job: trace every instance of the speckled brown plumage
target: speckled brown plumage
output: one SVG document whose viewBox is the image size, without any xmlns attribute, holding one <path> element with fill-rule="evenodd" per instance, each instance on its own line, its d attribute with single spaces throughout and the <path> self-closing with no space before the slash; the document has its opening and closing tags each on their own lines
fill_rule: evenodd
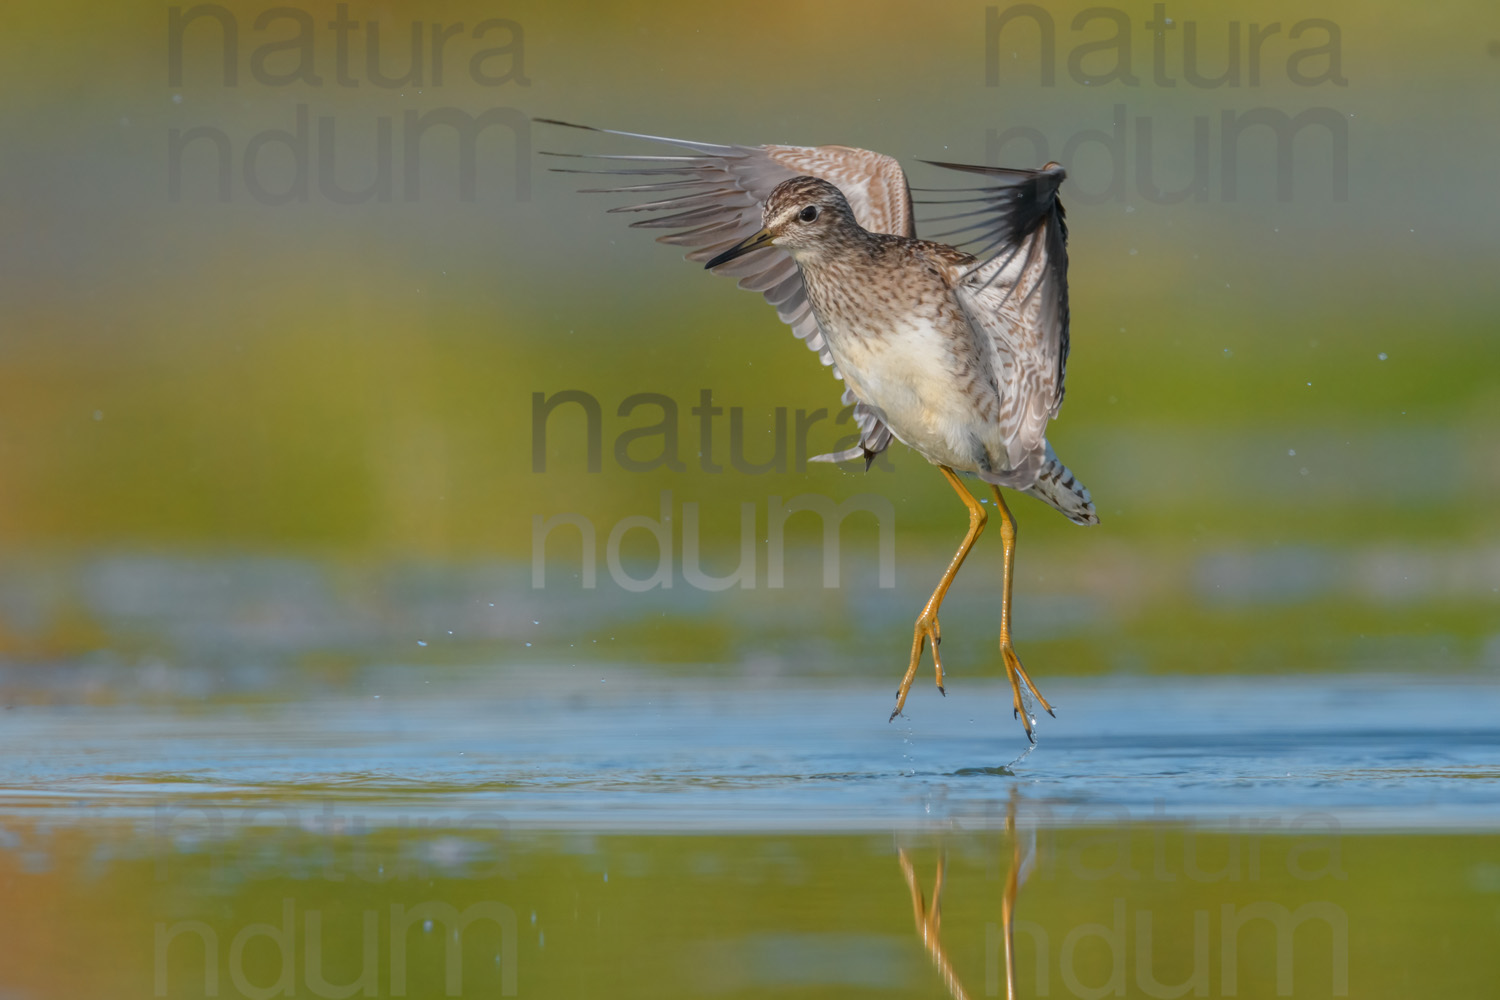
<svg viewBox="0 0 1500 1000">
<path fill-rule="evenodd" d="M 916 236 L 910 189 L 896 160 L 848 146 L 791 147 L 721 145 L 614 132 L 677 146 L 690 156 L 600 156 L 613 166 L 572 172 L 643 176 L 651 180 L 603 191 L 654 195 L 651 200 L 610 210 L 654 213 L 632 226 L 673 230 L 659 240 L 691 248 L 687 257 L 764 295 L 785 323 L 847 384 L 844 396 L 861 431 L 860 446 L 813 461 L 869 460 L 897 438 L 939 467 L 969 509 L 970 529 L 916 624 L 911 659 L 896 700 L 899 714 L 925 644 L 931 642 L 940 689 L 937 607 L 989 516 L 953 473 L 975 475 L 994 488 L 1005 548 L 1000 644 L 1018 715 L 1024 709 L 1021 681 L 1050 713 L 1010 645 L 1009 618 L 1015 526 L 999 486 L 1033 495 L 1082 525 L 1098 522 L 1089 492 L 1057 458 L 1044 433 L 1062 404 L 1070 340 L 1066 216 L 1057 195 L 1065 175 L 1056 163 L 1035 171 L 935 163 L 984 178 L 979 187 L 951 190 L 931 203 L 964 207 L 933 221 L 967 220 L 955 231 L 980 248 L 974 253 Z"/>
<path fill-rule="evenodd" d="M 940 309 L 943 328 L 963 336 L 963 326 L 953 319 L 954 308 L 968 319 L 970 345 L 956 344 L 949 385 L 933 386 L 934 397 L 957 392 L 986 426 L 980 428 L 968 461 L 950 453 L 955 469 L 1036 496 L 1080 524 L 1098 521 L 1087 491 L 1071 476 L 1047 444 L 1044 430 L 1061 405 L 1068 348 L 1066 225 L 1055 193 L 1063 178 L 1060 168 L 1026 171 L 938 164 L 983 175 L 987 183 L 933 203 L 961 206 L 959 214 L 938 218 L 966 220 L 959 232 L 980 247 L 978 257 L 946 244 L 915 239 L 911 193 L 899 163 L 882 154 L 846 146 L 734 146 L 611 132 L 675 145 L 692 155 L 595 156 L 611 163 L 603 169 L 558 168 L 565 171 L 644 177 L 647 182 L 597 190 L 650 195 L 646 201 L 610 210 L 651 213 L 633 227 L 673 230 L 658 239 L 690 248 L 688 259 L 707 262 L 762 228 L 770 195 L 781 184 L 801 176 L 833 185 L 844 199 L 855 225 L 884 249 L 883 270 L 936 269 L 947 286 L 932 299 L 907 299 L 909 306 Z M 851 381 L 836 360 L 806 287 L 812 279 L 784 247 L 774 246 L 713 268 L 738 279 L 741 287 L 762 293 L 793 331 L 840 378 Z M 858 392 L 858 374 L 842 395 L 862 433 L 859 447 L 814 457 L 813 461 L 869 460 L 897 437 L 911 444 L 918 435 L 905 436 L 882 419 L 880 402 Z M 876 292 L 862 293 L 856 284 L 846 295 L 862 296 L 862 305 L 847 300 L 836 287 L 825 288 L 824 301 L 841 300 L 870 318 L 894 316 Z M 913 444 L 928 460 L 941 460 Z"/>
</svg>

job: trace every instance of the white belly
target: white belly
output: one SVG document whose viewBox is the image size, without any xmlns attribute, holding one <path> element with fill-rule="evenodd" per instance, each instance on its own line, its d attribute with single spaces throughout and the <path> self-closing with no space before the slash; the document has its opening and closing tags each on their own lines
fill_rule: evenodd
<svg viewBox="0 0 1500 1000">
<path fill-rule="evenodd" d="M 893 435 L 932 462 L 963 471 L 977 472 L 984 464 L 1004 464 L 1004 448 L 998 437 L 998 428 L 980 417 L 974 398 L 963 390 L 951 339 L 930 322 L 915 319 L 899 329 L 884 332 L 879 336 L 849 336 L 838 330 L 824 330 L 835 362 L 850 387 L 861 401 L 880 410 Z"/>
</svg>

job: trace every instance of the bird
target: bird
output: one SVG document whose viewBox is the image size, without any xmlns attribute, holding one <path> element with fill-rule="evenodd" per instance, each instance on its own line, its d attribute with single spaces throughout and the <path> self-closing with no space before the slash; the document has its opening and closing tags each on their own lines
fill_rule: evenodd
<svg viewBox="0 0 1500 1000">
<path fill-rule="evenodd" d="M 842 397 L 861 433 L 857 446 L 810 460 L 870 462 L 897 439 L 938 469 L 966 507 L 969 528 L 915 622 L 910 654 L 890 719 L 901 714 L 926 648 L 930 645 L 938 690 L 946 696 L 939 612 L 947 591 L 988 521 L 987 511 L 958 477 L 977 479 L 994 491 L 1003 549 L 999 645 L 1013 699 L 1013 712 L 1034 744 L 1034 725 L 1021 686 L 1054 718 L 1054 708 L 1040 693 L 1014 649 L 1011 611 L 1017 526 L 1001 488 L 1029 494 L 1083 526 L 1099 523 L 1090 493 L 1057 456 L 1045 436 L 1063 401 L 1069 348 L 1067 222 L 1059 191 L 1067 172 L 1055 162 L 1031 169 L 920 161 L 976 177 L 973 187 L 912 189 L 897 159 L 850 146 L 739 145 L 691 141 L 537 118 L 539 123 L 673 146 L 672 154 L 552 153 L 556 157 L 590 160 L 592 165 L 553 167 L 557 172 L 608 176 L 613 187 L 582 188 L 580 193 L 626 194 L 646 198 L 609 211 L 646 214 L 633 228 L 668 230 L 658 241 L 689 248 L 686 258 L 763 295 L 781 319 L 846 384 Z M 916 237 L 913 192 L 938 195 L 922 203 L 957 206 L 957 211 L 928 221 L 961 223 L 929 240 Z M 960 235 L 973 252 L 937 240 Z"/>
</svg>

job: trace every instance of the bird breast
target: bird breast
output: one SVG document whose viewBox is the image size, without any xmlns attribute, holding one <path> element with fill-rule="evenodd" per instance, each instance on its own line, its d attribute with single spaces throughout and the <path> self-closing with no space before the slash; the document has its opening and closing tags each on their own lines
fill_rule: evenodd
<svg viewBox="0 0 1500 1000">
<path fill-rule="evenodd" d="M 807 293 L 838 369 L 859 400 L 877 409 L 894 435 L 932 462 L 971 472 L 1002 470 L 1006 464 L 1004 443 L 999 426 L 999 393 L 988 358 L 941 273 L 926 262 L 908 257 L 898 266 L 891 260 L 799 260 Z"/>
</svg>

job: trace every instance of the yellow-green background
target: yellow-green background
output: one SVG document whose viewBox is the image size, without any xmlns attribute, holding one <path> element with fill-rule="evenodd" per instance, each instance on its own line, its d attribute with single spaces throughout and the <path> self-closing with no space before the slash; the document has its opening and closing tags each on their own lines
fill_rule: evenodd
<svg viewBox="0 0 1500 1000">
<path fill-rule="evenodd" d="M 190 592 L 271 558 L 306 569 L 335 614 L 405 651 L 427 618 L 393 634 L 378 627 L 404 603 L 391 574 L 493 573 L 461 596 L 513 609 L 512 620 L 455 630 L 456 657 L 575 660 L 589 654 L 520 634 L 540 611 L 627 661 L 716 663 L 854 650 L 840 665 L 880 672 L 964 523 L 943 481 L 898 444 L 890 473 L 821 466 L 764 477 L 698 471 L 692 405 L 702 387 L 744 411 L 757 459 L 774 409 L 836 407 L 839 388 L 754 297 L 702 275 L 547 168 L 498 127 L 480 141 L 477 199 L 459 200 L 448 137 L 429 137 L 420 198 L 402 200 L 401 127 L 406 111 L 492 108 L 706 140 L 860 144 L 901 157 L 918 186 L 955 182 L 917 158 L 983 162 L 989 132 L 1030 125 L 1060 143 L 1127 107 L 1126 197 L 1098 205 L 1071 199 L 1073 342 L 1068 401 L 1050 437 L 1096 498 L 1104 525 L 1086 531 L 1023 499 L 1017 628 L 1033 664 L 1047 672 L 1494 667 L 1500 548 L 1489 499 L 1500 480 L 1495 302 L 1500 18 L 1487 6 L 1329 3 L 1168 4 L 1170 89 L 1153 84 L 1149 4 L 1127 5 L 1138 85 L 1081 86 L 1068 75 L 1068 54 L 1109 27 L 1070 27 L 1081 5 L 1047 5 L 1056 22 L 1057 82 L 1042 86 L 1034 30 L 1012 24 L 997 44 L 998 86 L 986 86 L 985 4 L 353 4 L 349 13 L 400 41 L 413 19 L 470 25 L 498 16 L 521 25 L 519 82 L 476 87 L 462 68 L 481 42 L 453 40 L 444 85 L 389 89 L 335 84 L 330 4 L 311 4 L 321 86 L 257 84 L 248 71 L 253 49 L 290 28 L 253 29 L 261 4 L 228 4 L 240 27 L 238 87 L 222 85 L 216 28 L 205 19 L 188 28 L 182 86 L 168 86 L 166 5 L 74 3 L 9 11 L 0 48 L 0 542 L 6 557 L 0 652 L 31 665 L 96 653 L 193 661 L 156 610 L 124 617 L 96 595 L 97 560 L 156 560 Z M 884 493 L 897 511 L 897 592 L 877 592 L 861 568 L 875 550 L 869 522 L 846 529 L 845 588 L 823 592 L 813 556 L 797 561 L 787 590 L 753 592 L 624 594 L 609 581 L 601 551 L 610 527 L 629 514 L 654 514 L 661 489 L 703 505 L 706 563 L 724 573 L 737 555 L 737 504 L 776 495 Z M 299 102 L 337 126 L 341 184 L 367 183 L 376 119 L 394 119 L 396 197 L 388 203 L 337 205 L 317 194 L 317 139 L 309 201 L 268 207 L 249 196 L 238 160 L 257 131 L 292 128 Z M 1327 135 L 1314 127 L 1297 139 L 1294 197 L 1277 200 L 1269 136 L 1246 134 L 1234 202 L 1218 186 L 1222 113 L 1263 107 L 1292 114 L 1323 106 L 1348 117 L 1348 199 L 1333 200 Z M 663 392 L 679 400 L 686 472 L 625 473 L 611 459 L 615 436 L 652 418 L 618 419 L 612 409 L 634 392 Z M 966 672 L 992 671 L 998 543 L 987 539 L 955 592 L 949 637 Z M 604 472 L 586 474 L 577 422 L 555 422 L 548 473 L 531 471 L 531 393 L 583 388 L 605 406 Z M 1263 47 L 1260 85 L 1203 89 L 1180 80 L 1185 22 L 1197 22 L 1206 73 L 1220 72 L 1229 22 L 1283 25 Z M 1146 115 L 1156 130 L 1158 184 L 1175 189 L 1187 178 L 1193 117 L 1208 116 L 1212 162 L 1207 200 L 1158 206 L 1138 194 L 1134 122 Z M 557 532 L 548 589 L 529 587 L 533 515 L 582 512 L 600 528 L 600 590 L 576 587 L 577 543 Z M 167 198 L 168 131 L 221 128 L 236 156 L 230 203 L 217 201 L 206 143 L 186 156 L 181 199 Z M 1327 39 L 1321 28 L 1290 42 L 1290 26 L 1310 16 L 1335 22 L 1343 85 L 1291 83 L 1287 55 Z M 246 614 L 277 627 L 265 593 L 231 586 L 196 614 L 206 630 Z M 536 126 L 524 137 L 532 150 L 651 152 L 645 146 Z M 1103 186 L 1098 146 L 1074 165 L 1073 191 Z M 299 670 L 337 641 L 292 645 Z M 793 521 L 793 545 L 816 541 L 815 523 Z M 387 42 L 387 73 L 406 58 Z M 650 558 L 643 534 L 625 552 Z M 825 423 L 812 448 L 835 444 Z"/>
<path fill-rule="evenodd" d="M 889 472 L 818 466 L 758 477 L 696 470 L 691 407 L 703 387 L 744 412 L 759 459 L 773 409 L 835 407 L 839 388 L 755 298 L 684 263 L 496 129 L 480 142 L 477 199 L 460 201 L 447 140 L 434 136 L 418 200 L 383 203 L 260 205 L 245 189 L 238 162 L 252 135 L 294 125 L 298 103 L 336 123 L 342 184 L 365 184 L 376 120 L 417 112 L 494 109 L 713 141 L 859 144 L 901 157 L 917 185 L 961 184 L 916 159 L 985 160 L 990 131 L 1034 126 L 1053 144 L 1129 115 L 1125 200 L 1090 204 L 1103 164 L 1080 158 L 1071 183 L 1073 348 L 1068 400 L 1051 440 L 1095 496 L 1104 524 L 1085 531 L 1022 499 L 1016 636 L 1035 676 L 1120 671 L 1494 670 L 1500 663 L 1500 538 L 1492 514 L 1500 473 L 1496 268 L 1500 15 L 1483 3 L 1328 3 L 1171 4 L 1170 72 L 1179 79 L 1186 21 L 1198 23 L 1210 73 L 1218 73 L 1229 21 L 1284 26 L 1265 46 L 1260 85 L 1208 89 L 1151 83 L 1150 4 L 1127 5 L 1138 85 L 1083 86 L 1068 77 L 1068 53 L 1106 30 L 1069 28 L 1083 4 L 1045 4 L 1057 22 L 1057 85 L 1040 85 L 1034 34 L 1013 26 L 998 45 L 998 86 L 987 86 L 984 3 L 351 4 L 349 15 L 399 37 L 411 21 L 520 24 L 525 85 L 472 86 L 455 60 L 443 87 L 338 87 L 330 32 L 317 31 L 319 86 L 263 87 L 247 71 L 264 5 L 235 3 L 242 79 L 224 88 L 206 22 L 190 29 L 182 86 L 168 85 L 167 4 L 86 3 L 16 6 L 0 25 L 0 701 L 100 700 L 340 687 L 361 668 L 449 663 L 558 671 L 600 660 L 678 672 L 837 672 L 893 679 L 916 611 L 964 525 L 941 478 L 898 445 Z M 0 845 L 0 993 L 34 996 L 148 995 L 155 923 L 200 919 L 225 933 L 278 916 L 285 897 L 343 929 L 392 902 L 500 900 L 518 912 L 525 995 L 700 995 L 707 984 L 759 996 L 757 946 L 885 956 L 790 982 L 803 996 L 942 989 L 923 956 L 889 837 L 536 836 L 504 840 L 510 878 L 332 883 L 298 864 L 346 839 L 230 830 L 217 872 L 192 844 L 163 844 L 122 818 L 26 817 L 12 805 Z M 1263 900 L 1332 902 L 1351 913 L 1351 996 L 1451 996 L 1493 981 L 1493 838 L 1452 835 L 1347 838 L 1347 879 L 1301 882 L 1283 874 L 1284 841 L 1269 837 L 1264 880 L 1218 883 L 1032 876 L 1018 912 L 1054 933 L 1109 918 L 1114 898 L 1160 914 L 1162 978 L 1187 970 L 1190 911 Z M 531 587 L 532 517 L 576 511 L 600 528 L 655 510 L 661 490 L 703 506 L 706 563 L 724 573 L 736 558 L 738 504 L 755 502 L 761 535 L 768 496 L 884 494 L 896 512 L 897 588 L 873 585 L 871 523 L 850 523 L 842 588 L 819 586 L 813 522 L 794 521 L 787 588 L 749 590 L 622 592 L 576 586 L 576 545 L 557 535 L 546 589 Z M 1275 198 L 1273 150 L 1264 136 L 1245 136 L 1235 202 L 1218 187 L 1222 113 L 1263 108 L 1347 115 L 1348 199 L 1332 199 L 1327 138 L 1312 129 L 1297 141 L 1294 198 Z M 959 972 L 978 993 L 1013 840 L 989 835 L 952 840 L 944 933 Z M 944 615 L 949 687 L 994 670 L 999 540 L 983 539 Z M 612 463 L 619 401 L 641 391 L 678 399 L 687 471 L 636 474 Z M 586 389 L 606 407 L 605 470 L 587 474 L 577 424 L 557 423 L 546 474 L 531 471 L 531 394 Z M 1160 206 L 1138 195 L 1133 124 L 1152 119 L 1163 187 L 1186 180 L 1193 118 L 1211 121 L 1208 199 Z M 1312 16 L 1337 23 L 1343 85 L 1294 86 L 1285 73 L 1290 25 Z M 230 202 L 217 202 L 202 146 L 187 158 L 182 198 L 168 199 L 168 131 L 202 126 L 224 130 L 236 158 Z M 649 152 L 649 148 L 535 127 L 529 150 Z M 1329 969 L 1312 928 L 1296 963 L 1297 995 L 1324 995 Z M 375 858 L 427 851 L 434 837 L 385 828 L 363 840 Z M 1239 995 L 1271 995 L 1265 939 Z M 346 980 L 359 952 L 352 932 L 330 948 Z M 173 960 L 172 995 L 191 995 L 191 962 Z M 922 841 L 917 868 L 928 889 L 939 845 Z M 1086 983 L 1103 978 L 1098 953 L 1081 953 Z M 334 4 L 303 7 L 324 25 Z"/>
</svg>

